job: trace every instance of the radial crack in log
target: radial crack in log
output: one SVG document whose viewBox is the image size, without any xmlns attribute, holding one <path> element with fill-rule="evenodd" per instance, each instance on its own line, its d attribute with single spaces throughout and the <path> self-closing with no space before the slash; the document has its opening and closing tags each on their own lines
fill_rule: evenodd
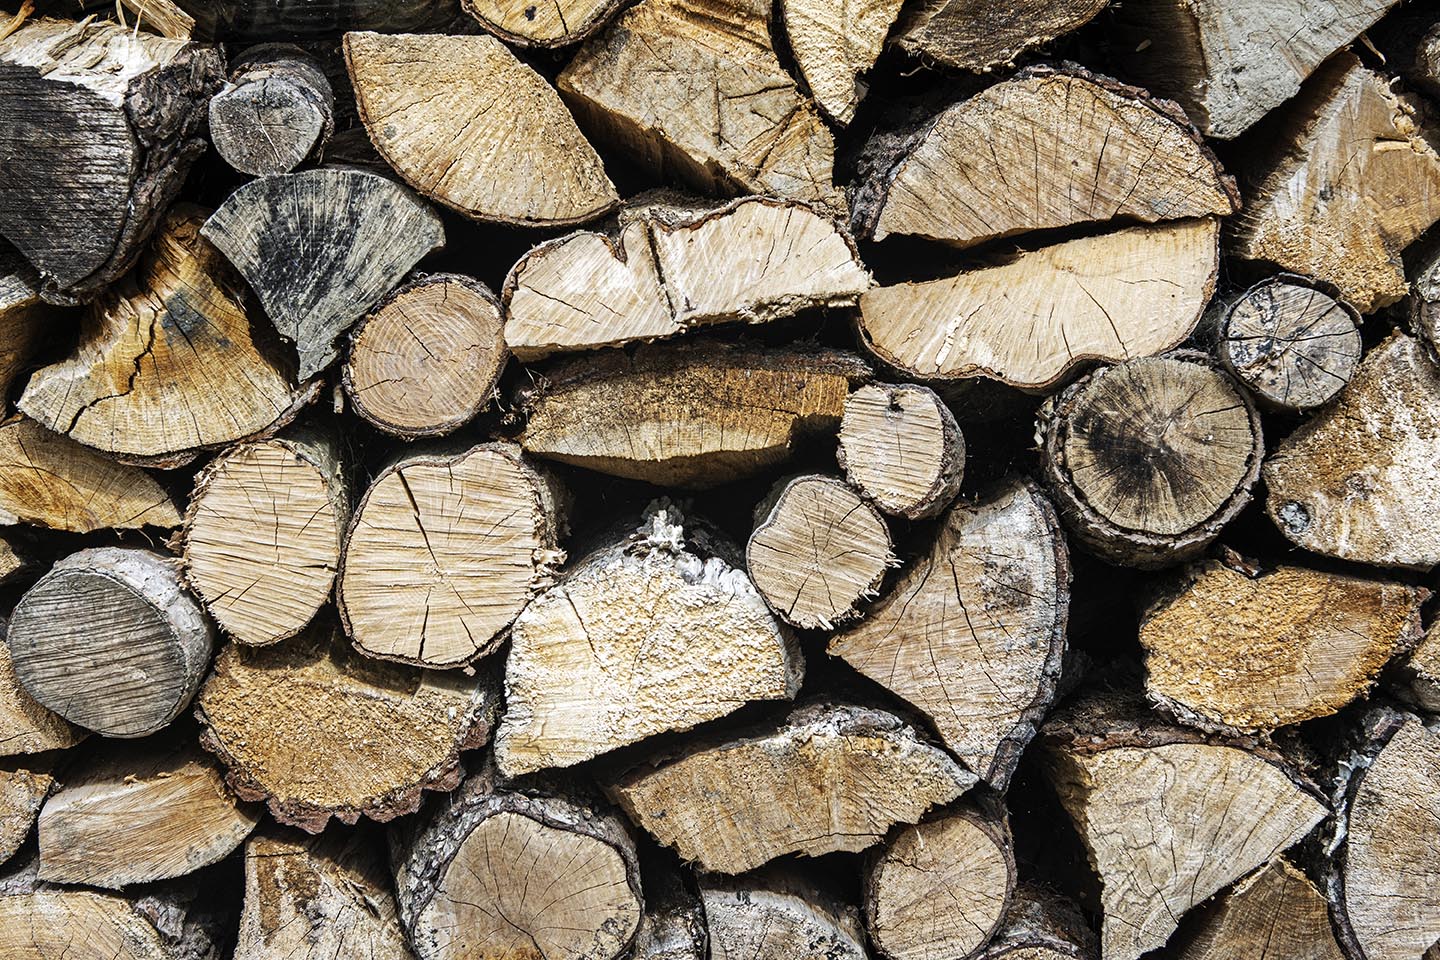
<svg viewBox="0 0 1440 960">
<path fill-rule="evenodd" d="M 1275 859 L 1235 885 L 1214 908 L 1203 917 L 1174 955 L 1179 960 L 1346 960 L 1333 935 L 1325 898 L 1305 874 L 1284 859 Z"/>
<path fill-rule="evenodd" d="M 738 878 L 706 876 L 699 883 L 709 934 L 711 960 L 864 960 L 868 957 L 858 912 L 809 880 L 792 868 L 775 868 Z"/>
<path fill-rule="evenodd" d="M 979 72 L 1009 64 L 1022 54 L 1086 24 L 1106 6 L 1107 0 L 1073 0 L 1059 5 L 1048 0 L 923 0 L 909 4 L 891 34 L 891 43 L 908 53 L 958 69 Z"/>
<path fill-rule="evenodd" d="M 334 94 L 319 62 L 297 47 L 278 44 L 265 44 L 245 51 L 232 63 L 228 83 L 209 103 L 209 132 L 216 151 L 235 170 L 255 177 L 288 173 L 322 149 L 334 128 Z"/>
<path fill-rule="evenodd" d="M 853 120 L 858 103 L 865 95 L 868 86 L 861 77 L 875 65 L 902 5 L 902 0 L 865 0 L 859 3 L 834 4 L 823 0 L 783 0 L 780 6 L 790 50 L 811 94 L 822 111 L 839 125 L 846 126 Z"/>
<path fill-rule="evenodd" d="M 958 494 L 965 470 L 965 442 L 955 417 L 943 400 L 930 388 L 915 384 L 876 384 L 860 387 L 847 398 L 840 428 L 837 460 L 851 485 L 883 511 L 912 521 L 941 513 Z"/>
</svg>

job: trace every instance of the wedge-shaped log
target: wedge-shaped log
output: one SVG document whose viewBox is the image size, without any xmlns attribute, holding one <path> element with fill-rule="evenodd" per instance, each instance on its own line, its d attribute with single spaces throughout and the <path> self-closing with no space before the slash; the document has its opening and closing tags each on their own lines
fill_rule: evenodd
<svg viewBox="0 0 1440 960">
<path fill-rule="evenodd" d="M 907 5 L 889 40 L 905 52 L 963 70 L 978 72 L 1009 64 L 1029 49 L 1048 42 L 1084 25 L 1104 8 L 1108 0 L 1072 0 L 1063 4 L 1048 0 L 925 0 Z"/>
<path fill-rule="evenodd" d="M 868 86 L 861 76 L 874 67 L 902 5 L 902 0 L 866 0 L 860 3 L 838 5 L 820 0 L 784 0 L 780 7 L 790 51 L 818 107 L 840 126 L 848 125 L 854 117 L 859 102 L 865 95 Z"/>
<path fill-rule="evenodd" d="M 699 883 L 708 929 L 711 960 L 865 960 L 868 956 L 857 910 L 809 880 L 793 868 L 774 868 L 742 877 L 705 876 Z"/>
<path fill-rule="evenodd" d="M 1300 870 L 1282 858 L 1274 860 L 1237 883 L 1211 911 L 1206 914 L 1175 953 L 1177 960 L 1237 960 L 1254 957 L 1257 943 L 1263 945 L 1264 955 L 1300 960 L 1345 960 L 1332 930 L 1325 899 L 1312 881 Z"/>
</svg>

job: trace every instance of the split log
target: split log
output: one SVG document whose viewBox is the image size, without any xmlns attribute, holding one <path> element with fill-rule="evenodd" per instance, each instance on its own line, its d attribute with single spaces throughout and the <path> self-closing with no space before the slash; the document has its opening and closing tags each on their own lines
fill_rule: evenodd
<svg viewBox="0 0 1440 960">
<path fill-rule="evenodd" d="M 48 773 L 20 768 L 0 770 L 0 863 L 7 861 L 17 853 L 28 837 L 45 800 L 55 785 L 55 778 Z"/>
<path fill-rule="evenodd" d="M 84 534 L 107 528 L 134 529 L 149 526 L 166 529 L 179 525 L 179 513 L 169 494 L 152 477 L 140 468 L 118 464 L 109 458 L 66 437 L 47 430 L 28 418 L 16 417 L 0 425 L 0 524 L 23 524 Z"/>
<path fill-rule="evenodd" d="M 354 86 L 360 116 L 374 145 L 389 164 L 422 194 L 481 222 L 530 226 L 564 226 L 594 220 L 617 205 L 620 199 L 599 158 L 550 84 L 493 36 L 389 35 L 350 32 L 344 39 L 345 60 Z"/>
<path fill-rule="evenodd" d="M 785 0 L 780 6 L 790 51 L 811 95 L 822 112 L 840 126 L 846 126 L 853 120 L 857 106 L 866 93 L 867 85 L 861 77 L 874 66 L 902 6 L 902 0 L 868 0 L 862 3 L 837 5 L 820 0 Z"/>
<path fill-rule="evenodd" d="M 943 400 L 932 389 L 916 384 L 874 384 L 859 388 L 846 399 L 839 435 L 837 459 L 850 484 L 885 513 L 911 520 L 934 516 L 947 508 L 959 491 L 965 467 L 965 442 L 955 417 Z"/>
<path fill-rule="evenodd" d="M 562 525 L 563 490 L 510 443 L 484 443 L 459 451 L 434 450 L 407 454 L 380 473 L 361 499 L 348 531 L 338 580 L 337 601 L 345 626 L 357 649 L 368 656 L 429 667 L 457 667 L 494 652 L 525 605 L 551 582 L 553 571 L 565 557 L 557 545 Z"/>
<path fill-rule="evenodd" d="M 197 31 L 200 35 L 228 41 L 258 41 L 330 38 L 352 30 L 372 30 L 390 33 L 437 30 L 449 27 L 458 15 L 457 0 L 409 0 L 398 4 L 388 0 L 176 0 L 197 22 Z"/>
<path fill-rule="evenodd" d="M 101 547 L 83 550 L 63 558 L 22 597 L 12 613 L 7 639 L 19 683 L 37 702 L 75 724 L 108 737 L 138 738 L 161 730 L 187 706 L 199 686 L 213 649 L 213 630 L 198 601 L 184 590 L 177 564 L 169 557 L 143 548 Z"/>
<path fill-rule="evenodd" d="M 82 21 L 34 20 L 0 40 L 0 82 L 7 91 L 0 112 L 0 156 L 25 159 L 9 165 L 0 187 L 0 232 L 40 271 L 46 298 L 61 303 L 93 297 L 130 268 L 176 196 L 193 162 L 204 152 L 205 104 L 223 79 L 223 59 L 217 48 L 135 32 L 108 21 Z"/>
<path fill-rule="evenodd" d="M 245 800 L 266 800 L 273 818 L 316 834 L 332 816 L 352 824 L 362 815 L 384 822 L 417 810 L 423 790 L 451 790 L 460 781 L 459 752 L 483 746 L 493 727 L 499 696 L 491 680 L 380 663 L 356 656 L 327 625 L 318 624 L 308 632 L 279 645 L 260 649 L 226 645 L 197 699 L 196 715 L 204 726 L 201 742 L 228 766 L 227 783 Z"/>
<path fill-rule="evenodd" d="M 670 337 L 704 325 L 726 322 L 765 323 L 810 308 L 852 306 L 872 283 L 853 243 L 836 221 L 806 203 L 751 196 L 717 208 L 694 209 L 665 204 L 648 205 L 623 218 L 617 237 L 582 231 L 535 247 L 512 268 L 504 286 L 507 342 L 521 360 L 532 360 L 557 351 L 595 348 Z"/>
<path fill-rule="evenodd" d="M 63 786 L 45 803 L 38 820 L 40 880 L 113 889 L 182 876 L 223 859 L 244 842 L 261 818 L 261 809 L 239 803 L 226 790 L 215 761 L 188 740 L 112 747 L 76 769 L 67 770 Z"/>
<path fill-rule="evenodd" d="M 691 525 L 668 501 L 651 504 L 639 529 L 595 551 L 566 572 L 561 582 L 534 599 L 514 622 L 505 673 L 507 711 L 496 734 L 495 759 L 506 777 L 572 765 L 665 731 L 683 731 L 728 714 L 750 701 L 793 699 L 800 686 L 805 662 L 797 644 L 776 622 L 730 546 L 701 526 Z"/>
<path fill-rule="evenodd" d="M 33 544 L 29 535 L 17 529 L 0 530 L 0 585 L 12 585 L 24 576 L 32 571 L 36 564 L 33 554 Z"/>
<path fill-rule="evenodd" d="M 52 310 L 41 300 L 39 276 L 11 245 L 0 239 L 0 410 L 8 408 L 8 398 L 14 385 L 28 366 L 37 349 L 42 345 L 54 319 Z"/>
<path fill-rule="evenodd" d="M 616 13 L 623 5 L 622 0 L 553 0 L 549 4 L 531 3 L 526 0 L 462 0 L 463 9 L 477 20 L 485 30 L 512 44 L 543 49 L 552 49 L 569 45 L 589 37 Z"/>
<path fill-rule="evenodd" d="M 861 330 L 867 344 L 883 361 L 926 380 L 987 376 L 1025 390 L 1044 391 L 1063 381 L 1078 366 L 1091 360 L 1118 361 L 1160 353 L 1178 346 L 1194 331 L 1215 288 L 1219 264 L 1218 225 L 1214 218 L 1140 227 L 1071 240 L 1021 254 L 1005 264 L 968 270 L 950 278 L 876 288 L 861 296 Z"/>
<path fill-rule="evenodd" d="M 737 878 L 706 876 L 699 883 L 708 927 L 711 960 L 867 960 L 864 936 L 857 911 L 804 878 L 791 867 Z"/>
<path fill-rule="evenodd" d="M 731 874 L 746 872 L 786 853 L 816 856 L 837 851 L 859 851 L 878 843 L 895 823 L 916 823 L 929 808 L 954 801 L 977 780 L 941 750 L 923 741 L 915 729 L 895 715 L 880 710 L 822 701 L 798 706 L 778 721 L 693 740 L 675 757 L 662 757 L 623 774 L 607 790 L 636 824 L 703 870 Z"/>
<path fill-rule="evenodd" d="M 1258 960 L 1345 960 L 1332 931 L 1325 899 L 1305 874 L 1284 859 L 1276 859 L 1241 881 L 1199 923 L 1175 953 L 1177 960 L 1253 960 L 1259 945 Z"/>
<path fill-rule="evenodd" d="M 150 30 L 170 39 L 187 40 L 194 36 L 196 27 L 195 19 L 178 6 L 173 0 L 119 0 L 134 15 L 137 27 Z"/>
<path fill-rule="evenodd" d="M 1247 505 L 1265 452 L 1259 416 L 1252 401 L 1232 379 L 1199 352 L 1181 351 L 1161 357 L 1134 360 L 1093 372 L 1046 402 L 1040 411 L 1037 436 L 1043 438 L 1044 477 L 1068 529 L 1088 549 L 1109 562 L 1149 569 L 1196 558 Z"/>
<path fill-rule="evenodd" d="M 1265 509 L 1280 531 L 1296 544 L 1317 553 L 1375 565 L 1428 569 L 1440 562 L 1440 487 L 1433 482 L 1432 467 L 1440 456 L 1440 371 L 1418 342 L 1398 332 L 1369 351 L 1349 386 L 1332 403 L 1283 440 L 1265 463 L 1264 478 L 1269 493 Z"/>
<path fill-rule="evenodd" d="M 920 824 L 903 828 L 875 855 L 868 866 L 865 881 L 865 919 L 873 943 L 886 960 L 926 960 L 933 957 L 970 958 L 992 938 L 1004 918 L 1016 884 L 1016 866 L 1010 827 L 1001 803 L 983 805 L 966 804 Z"/>
<path fill-rule="evenodd" d="M 1363 315 L 1401 299 L 1409 292 L 1400 253 L 1440 218 L 1440 153 L 1424 134 L 1415 106 L 1391 90 L 1387 78 L 1364 67 L 1354 55 L 1342 54 L 1317 73 L 1300 96 L 1286 108 L 1268 138 L 1271 147 L 1246 167 L 1246 202 L 1227 253 L 1243 259 L 1265 261 L 1333 285 Z M 1266 62 L 1289 63 L 1286 57 L 1265 57 Z"/>
<path fill-rule="evenodd" d="M 1031 883 L 1022 883 L 1017 886 L 1001 925 L 989 943 L 976 957 L 981 960 L 1099 960 L 1098 939 L 1075 904 L 1048 888 Z"/>
<path fill-rule="evenodd" d="M 1155 92 L 1178 101 L 1207 135 L 1223 139 L 1234 138 L 1300 91 L 1302 82 L 1331 55 L 1363 33 L 1396 4 L 1395 0 L 1277 0 L 1273 3 L 1165 2 L 1114 6 L 1116 49 L 1129 53 L 1122 58 L 1128 70 Z"/>
<path fill-rule="evenodd" d="M 276 329 L 297 348 L 300 379 L 308 379 L 327 367 L 337 354 L 336 339 L 397 284 L 418 261 L 444 244 L 444 228 L 437 214 L 405 188 L 376 173 L 350 168 L 326 168 L 257 179 L 235 190 L 205 224 L 202 233 L 234 264 L 254 291 Z"/>
<path fill-rule="evenodd" d="M 8 622 L 0 617 L 0 639 L 7 642 L 0 642 L 0 757 L 33 754 L 66 749 L 81 741 L 87 734 L 35 701 L 21 684 L 15 669 L 8 642 Z"/>
<path fill-rule="evenodd" d="M 554 960 L 613 960 L 629 949 L 644 908 L 634 841 L 621 817 L 580 800 L 543 793 L 496 788 L 492 771 L 485 769 L 468 778 L 458 791 L 443 799 L 432 815 L 411 821 L 392 837 L 392 858 L 401 916 L 418 960 L 536 956 Z"/>
<path fill-rule="evenodd" d="M 171 212 L 137 271 L 108 291 L 87 313 L 78 346 L 69 358 L 35 372 L 19 402 L 20 409 L 45 427 L 119 458 L 166 467 L 183 465 L 204 450 L 279 428 L 313 397 L 317 384 L 296 387 L 277 347 L 256 336 L 241 299 L 240 284 L 213 247 L 200 236 L 203 212 L 182 204 Z"/>
<path fill-rule="evenodd" d="M 853 354 L 821 349 L 779 348 L 763 349 L 696 340 L 683 344 L 643 346 L 632 353 L 614 351 L 564 362 L 544 369 L 542 387 L 522 399 L 529 417 L 520 443 L 532 454 L 617 476 L 673 487 L 705 489 L 755 475 L 784 461 L 801 438 L 837 428 L 851 387 L 869 378 L 868 366 Z"/>
<path fill-rule="evenodd" d="M 890 42 L 908 53 L 961 70 L 982 73 L 1014 62 L 1021 54 L 1072 31 L 1092 20 L 1106 5 L 1107 0 L 1075 0 L 1061 4 L 1043 0 L 924 0 L 910 5 L 891 33 Z"/>
<path fill-rule="evenodd" d="M 1133 960 L 1167 942 L 1186 912 L 1303 839 L 1328 813 L 1317 791 L 1273 755 L 1214 740 L 1177 728 L 1166 727 L 1127 705 L 1092 698 L 1054 716 L 1043 733 L 1050 776 L 1065 809 L 1080 834 L 1101 884 L 1103 956 L 1108 960 Z"/>
<path fill-rule="evenodd" d="M 831 630 L 835 625 L 859 618 L 861 603 L 876 596 L 887 569 L 900 565 L 894 554 L 890 531 L 882 515 L 843 480 L 822 475 L 808 475 L 780 481 L 756 510 L 755 528 L 746 546 L 746 568 L 764 600 L 782 620 L 800 628 Z"/>
<path fill-rule="evenodd" d="M 917 236 L 966 247 L 1032 230 L 1120 220 L 1148 223 L 1234 214 L 1239 208 L 1239 193 L 1199 134 L 1177 108 L 1144 92 L 1077 68 L 1034 67 L 943 110 L 873 136 L 860 163 L 866 174 L 851 187 L 852 223 L 857 234 L 879 240 L 893 234 Z M 1046 155 L 1038 156 L 1038 144 L 1046 145 Z"/>
<path fill-rule="evenodd" d="M 268 44 L 246 50 L 231 66 L 228 83 L 209 103 L 209 127 L 211 140 L 218 154 L 235 170 L 254 176 L 285 174 L 322 149 L 334 128 L 334 93 L 319 63 L 298 47 L 276 44 Z"/>
<path fill-rule="evenodd" d="M 758 0 L 651 0 L 623 12 L 605 30 L 585 43 L 558 78 L 556 83 L 583 122 L 651 169 L 677 176 L 706 193 L 753 192 L 815 202 L 839 210 L 844 199 L 833 185 L 834 141 L 814 103 L 802 94 L 775 54 L 771 40 L 771 4 Z"/>
<path fill-rule="evenodd" d="M 860 625 L 830 640 L 828 651 L 923 711 L 948 749 L 984 780 L 1003 791 L 1054 698 L 1064 655 L 1070 579 L 1068 552 L 1053 508 L 1035 485 L 1027 481 L 1008 481 L 973 502 L 961 501 L 945 515 L 929 553 L 914 563 Z"/>
<path fill-rule="evenodd" d="M 352 330 L 348 353 L 342 371 L 342 385 L 357 414 L 386 433 L 408 438 L 449 434 L 474 418 L 495 399 L 496 386 L 508 360 L 500 303 L 487 286 L 469 277 L 444 273 L 418 276 L 382 300 Z"/>
<path fill-rule="evenodd" d="M 1195 571 L 1143 616 L 1138 637 L 1145 651 L 1147 693 L 1152 702 L 1179 721 L 1205 729 L 1233 732 L 1258 732 L 1329 715 L 1368 692 L 1388 662 L 1411 648 L 1421 639 L 1420 607 L 1429 591 L 1403 584 L 1340 575 L 1285 565 L 1263 573 L 1233 556 L 1211 561 Z"/>
<path fill-rule="evenodd" d="M 332 960 L 341 956 L 364 957 L 368 960 L 413 960 L 398 919 L 397 909 L 378 839 L 363 831 L 347 832 L 332 830 L 311 839 L 271 829 L 250 838 L 244 852 L 244 902 L 233 960 L 270 960 L 281 956 L 290 960 Z"/>
<path fill-rule="evenodd" d="M 290 431 L 284 437 L 234 446 L 199 472 L 186 514 L 182 538 L 186 579 L 223 630 L 240 642 L 253 645 L 271 644 L 300 632 L 329 599 L 339 565 L 343 536 L 350 517 L 348 481 L 336 436 L 308 428 Z"/>
<path fill-rule="evenodd" d="M 1406 658 L 1401 671 L 1401 688 L 1399 692 L 1408 700 L 1427 713 L 1440 713 L 1440 621 L 1436 621 Z"/>
</svg>

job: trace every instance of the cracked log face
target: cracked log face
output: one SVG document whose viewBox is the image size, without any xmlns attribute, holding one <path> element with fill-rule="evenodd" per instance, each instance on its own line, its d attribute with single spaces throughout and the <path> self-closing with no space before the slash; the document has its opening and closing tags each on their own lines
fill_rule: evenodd
<svg viewBox="0 0 1440 960">
<path fill-rule="evenodd" d="M 243 52 L 232 65 L 228 83 L 209 103 L 209 135 L 216 152 L 235 170 L 253 176 L 289 173 L 311 156 L 321 151 L 334 128 L 334 93 L 319 63 L 298 47 L 267 43 Z"/>
<path fill-rule="evenodd" d="M 1105 7 L 1107 0 L 1074 0 L 1059 5 L 1048 0 L 927 0 L 909 5 L 891 33 L 890 43 L 911 54 L 961 70 L 982 72 L 1011 63 L 1025 51 L 1083 26 Z"/>
<path fill-rule="evenodd" d="M 864 936 L 856 910 L 825 892 L 792 868 L 773 868 L 739 878 L 708 875 L 699 882 L 708 930 L 711 960 L 867 960 Z"/>
<path fill-rule="evenodd" d="M 362 815 L 385 822 L 419 807 L 422 790 L 449 790 L 459 781 L 459 752 L 482 746 L 490 736 L 499 696 L 489 680 L 368 661 L 348 650 L 328 626 L 318 624 L 304 634 L 278 646 L 257 649 L 226 645 L 196 701 L 196 713 L 205 728 L 201 742 L 229 767 L 227 782 L 242 798 L 267 801 L 272 817 L 314 833 L 322 830 L 331 815 L 352 824 Z"/>
<path fill-rule="evenodd" d="M 485 30 L 508 42 L 522 46 L 546 49 L 566 46 L 586 38 L 602 26 L 623 4 L 621 0 L 505 0 L 462 0 L 463 9 L 478 21 Z"/>
<path fill-rule="evenodd" d="M 886 362 L 925 380 L 990 377 L 1025 390 L 1043 391 L 1063 381 L 1077 366 L 1089 360 L 1119 361 L 1161 353 L 1180 344 L 1194 331 L 1215 288 L 1219 262 L 1218 220 L 1205 219 L 1124 229 L 1028 251 L 999 266 L 981 267 L 944 279 L 876 288 L 861 296 L 861 330 L 869 347 Z"/>
<path fill-rule="evenodd" d="M 783 0 L 780 7 L 790 51 L 818 107 L 840 126 L 849 125 L 868 86 L 861 77 L 873 67 L 902 6 L 901 0 L 867 0 L 857 3 L 834 4 L 823 0 Z"/>
<path fill-rule="evenodd" d="M 221 936 L 208 917 L 193 925 L 183 906 L 172 910 L 170 903 L 148 894 L 131 899 L 91 890 L 36 883 L 29 877 L 25 887 L 0 895 L 0 954 L 10 960 L 53 960 L 58 957 L 99 958 L 106 960 L 198 960 L 219 955 Z"/>
<path fill-rule="evenodd" d="M 875 384 L 860 387 L 847 398 L 840 428 L 837 459 L 850 484 L 885 513 L 911 520 L 936 515 L 945 509 L 959 492 L 965 465 L 965 442 L 953 413 L 933 390 L 916 384 Z"/>
<path fill-rule="evenodd" d="M 676 757 L 664 757 L 625 773 L 607 789 L 613 799 L 654 838 L 707 871 L 730 874 L 743 873 L 786 853 L 816 856 L 837 851 L 860 851 L 881 841 L 892 824 L 917 822 L 929 808 L 955 800 L 977 780 L 941 750 L 921 740 L 917 731 L 892 713 L 851 705 L 821 702 L 799 706 L 780 721 L 690 742 Z"/>
<path fill-rule="evenodd" d="M 723 557 L 735 555 L 734 546 L 715 543 L 704 528 L 685 530 L 684 519 L 672 505 L 652 505 L 640 529 L 594 552 L 566 571 L 560 583 L 534 599 L 514 623 L 505 673 L 507 710 L 496 736 L 495 758 L 504 775 L 515 776 L 551 767 L 566 767 L 666 731 L 683 731 L 736 710 L 750 701 L 794 698 L 805 666 L 798 644 L 778 625 L 743 569 L 736 569 Z"/>
<path fill-rule="evenodd" d="M 441 451 L 409 453 L 380 473 L 359 503 L 349 529 L 338 584 L 338 603 L 347 631 L 359 651 L 368 656 L 428 667 L 459 667 L 495 651 L 524 606 L 551 582 L 553 569 L 565 558 L 558 546 L 560 490 L 510 443 L 483 443 L 457 453 Z"/>
<path fill-rule="evenodd" d="M 550 84 L 494 37 L 349 33 L 344 40 L 345 59 L 356 93 L 357 108 L 372 142 L 389 164 L 420 193 L 481 222 L 530 226 L 563 226 L 594 220 L 616 206 L 620 199 L 599 158 Z"/>
<path fill-rule="evenodd" d="M 1054 511 L 1033 483 L 1011 480 L 973 503 L 961 501 L 944 518 L 931 550 L 904 573 L 889 594 L 872 608 L 864 622 L 831 640 L 827 650 L 925 713 L 948 748 L 970 769 L 1002 791 L 1053 698 L 1060 673 L 1069 600 L 1069 559 Z"/>
<path fill-rule="evenodd" d="M 1235 885 L 1213 909 L 1203 917 L 1190 936 L 1176 951 L 1177 960 L 1346 960 L 1333 935 L 1325 898 L 1307 876 L 1284 859 L 1275 859 Z"/>
</svg>

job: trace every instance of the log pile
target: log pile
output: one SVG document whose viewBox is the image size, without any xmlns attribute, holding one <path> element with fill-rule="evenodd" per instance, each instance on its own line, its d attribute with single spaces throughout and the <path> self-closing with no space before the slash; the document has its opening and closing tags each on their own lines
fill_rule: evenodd
<svg viewBox="0 0 1440 960">
<path fill-rule="evenodd" d="M 1427 0 L 37 0 L 0 3 L 0 960 L 1432 960 L 1440 956 L 1440 292 L 1440 8 Z"/>
</svg>

